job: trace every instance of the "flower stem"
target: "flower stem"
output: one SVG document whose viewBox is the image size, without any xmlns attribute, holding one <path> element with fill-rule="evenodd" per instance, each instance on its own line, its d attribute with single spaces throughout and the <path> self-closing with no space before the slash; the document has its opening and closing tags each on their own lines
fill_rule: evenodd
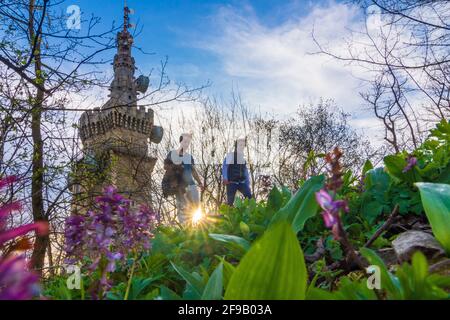
<svg viewBox="0 0 450 320">
<path fill-rule="evenodd" d="M 81 296 L 81 300 L 85 300 L 85 292 L 84 285 L 83 276 L 80 276 L 80 282 Z"/>
<path fill-rule="evenodd" d="M 341 243 L 350 259 L 358 265 L 358 267 L 364 271 L 366 266 L 362 259 L 357 255 L 355 250 L 353 246 L 349 240 L 346 232 L 343 227 L 341 220 L 339 218 L 338 222 L 338 226 L 339 240 Z"/>
<path fill-rule="evenodd" d="M 135 254 L 133 259 L 133 263 L 131 268 L 130 275 L 128 281 L 126 290 L 124 298 L 124 300 L 128 300 L 129 293 L 131 286 L 131 284 L 135 268 L 136 261 L 137 257 L 137 255 Z"/>
</svg>

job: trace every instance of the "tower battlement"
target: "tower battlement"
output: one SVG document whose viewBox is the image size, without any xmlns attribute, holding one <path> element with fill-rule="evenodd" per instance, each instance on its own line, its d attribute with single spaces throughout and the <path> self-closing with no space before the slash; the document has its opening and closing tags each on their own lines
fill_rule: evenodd
<svg viewBox="0 0 450 320">
<path fill-rule="evenodd" d="M 148 137 L 152 138 L 152 130 L 154 127 L 154 113 L 152 109 L 145 110 L 143 107 L 135 107 L 131 108 L 125 107 L 118 107 L 104 110 L 97 108 L 90 111 L 87 111 L 82 114 L 79 121 L 79 134 L 83 144 L 86 140 L 93 139 L 97 136 L 105 134 L 106 132 L 115 128 L 121 128 L 138 133 L 142 134 Z"/>
</svg>

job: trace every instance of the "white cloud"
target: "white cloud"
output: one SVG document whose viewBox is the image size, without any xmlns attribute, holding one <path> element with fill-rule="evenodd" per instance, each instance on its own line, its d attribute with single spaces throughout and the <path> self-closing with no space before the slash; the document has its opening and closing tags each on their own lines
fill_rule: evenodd
<svg viewBox="0 0 450 320">
<path fill-rule="evenodd" d="M 360 112 L 362 102 L 358 94 L 361 83 L 351 73 L 351 69 L 323 55 L 312 55 L 317 49 L 311 35 L 313 28 L 316 36 L 335 49 L 343 45 L 344 37 L 348 35 L 349 29 L 357 30 L 364 26 L 364 21 L 360 19 L 359 10 L 355 7 L 334 2 L 321 5 L 311 5 L 308 15 L 286 20 L 275 27 L 268 27 L 247 7 L 244 12 L 228 7 L 221 8 L 214 18 L 219 34 L 196 41 L 196 45 L 215 54 L 221 62 L 223 74 L 220 79 L 213 79 L 215 85 L 229 87 L 231 82 L 236 84 L 249 104 L 280 113 L 291 113 L 300 105 L 315 101 L 322 97 L 335 99 L 339 106 L 350 112 Z M 294 12 L 291 16 L 299 16 Z"/>
</svg>

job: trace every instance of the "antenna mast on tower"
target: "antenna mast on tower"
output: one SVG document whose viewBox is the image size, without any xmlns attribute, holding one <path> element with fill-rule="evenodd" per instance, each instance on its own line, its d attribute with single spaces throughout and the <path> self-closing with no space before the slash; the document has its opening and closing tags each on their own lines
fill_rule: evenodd
<svg viewBox="0 0 450 320">
<path fill-rule="evenodd" d="M 134 26 L 130 23 L 130 19 L 129 15 L 134 14 L 134 10 L 130 9 L 127 5 L 127 4 L 126 0 L 124 0 L 124 31 L 126 31 L 129 29 L 127 28 L 131 28 Z"/>
</svg>

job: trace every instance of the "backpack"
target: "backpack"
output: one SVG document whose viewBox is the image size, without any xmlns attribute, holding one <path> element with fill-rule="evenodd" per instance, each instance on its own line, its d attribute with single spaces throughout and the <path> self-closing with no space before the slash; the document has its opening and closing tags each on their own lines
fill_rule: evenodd
<svg viewBox="0 0 450 320">
<path fill-rule="evenodd" d="M 181 164 L 177 165 L 172 162 L 168 156 L 164 161 L 164 168 L 165 172 L 162 181 L 161 185 L 164 198 L 172 195 L 176 195 L 179 190 L 183 188 L 183 165 Z"/>
<path fill-rule="evenodd" d="M 245 180 L 245 171 L 247 168 L 245 159 L 243 164 L 238 164 L 237 155 L 237 151 L 233 152 L 234 160 L 232 164 L 231 162 L 228 166 L 228 172 L 227 170 L 228 176 L 228 180 L 232 182 L 241 182 Z"/>
</svg>

